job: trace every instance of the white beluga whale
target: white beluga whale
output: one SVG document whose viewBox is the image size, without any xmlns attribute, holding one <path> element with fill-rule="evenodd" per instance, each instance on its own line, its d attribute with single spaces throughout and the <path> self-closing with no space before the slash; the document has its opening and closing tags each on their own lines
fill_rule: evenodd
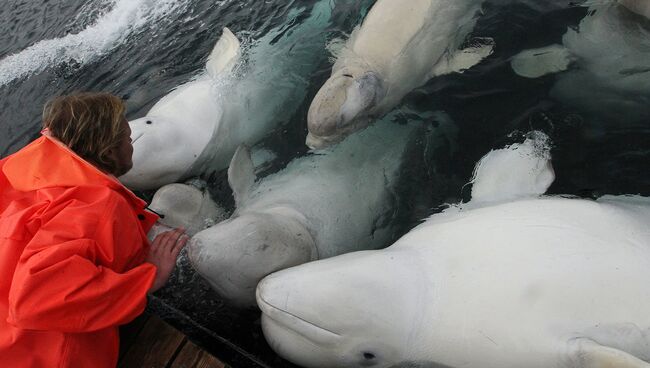
<svg viewBox="0 0 650 368">
<path fill-rule="evenodd" d="M 644 124 L 650 116 L 650 111 L 646 108 L 650 101 L 650 21 L 650 7 L 648 1 L 630 0 L 591 2 L 588 13 L 580 22 L 577 28 L 569 28 L 562 38 L 562 44 L 556 44 L 536 49 L 524 50 L 512 58 L 511 65 L 516 74 L 529 78 L 536 78 L 553 73 L 559 73 L 550 94 L 555 99 L 565 104 L 577 107 L 598 117 L 608 118 L 618 124 Z"/>
<path fill-rule="evenodd" d="M 287 15 L 291 30 L 281 25 L 272 29 L 247 47 L 243 46 L 229 30 L 225 28 L 206 64 L 206 70 L 192 80 L 178 87 L 158 101 L 145 116 L 130 122 L 134 149 L 132 170 L 119 179 L 131 188 L 140 190 L 155 189 L 167 184 L 203 174 L 207 171 L 218 171 L 226 168 L 238 146 L 244 144 L 251 146 L 290 118 L 299 107 L 307 92 L 309 78 L 325 56 L 320 50 L 324 48 L 332 14 L 331 1 L 321 0 L 309 8 L 295 8 Z"/>
<path fill-rule="evenodd" d="M 374 249 L 385 246 L 393 232 L 395 212 L 393 190 L 398 181 L 398 172 L 402 164 L 402 158 L 409 141 L 415 138 L 416 128 L 423 126 L 417 122 L 401 125 L 392 123 L 390 115 L 374 127 L 329 150 L 295 159 L 279 172 L 256 181 L 246 148 L 239 149 L 233 158 L 228 172 L 237 207 L 231 218 L 196 234 L 190 241 L 188 255 L 193 266 L 229 304 L 245 307 L 255 305 L 255 287 L 262 278 L 272 272 L 303 263 L 361 249 Z"/>
<path fill-rule="evenodd" d="M 149 111 L 146 116 L 129 122 L 132 132 L 131 136 L 133 144 L 133 168 L 119 179 L 126 185 L 133 189 L 143 190 L 157 188 L 197 174 L 201 164 L 199 160 L 217 132 L 224 118 L 224 105 L 215 91 L 218 77 L 225 78 L 236 64 L 240 56 L 240 43 L 228 28 L 224 28 L 222 35 L 209 56 L 204 73 L 200 74 L 197 78 L 178 87 L 158 101 Z"/>
<path fill-rule="evenodd" d="M 522 151 L 531 151 L 529 142 L 484 157 L 476 171 L 474 186 L 482 187 L 479 203 L 468 202 L 432 216 L 389 247 L 381 250 L 355 252 L 286 269 L 267 276 L 258 284 L 257 301 L 263 313 L 262 324 L 264 334 L 271 347 L 284 358 L 304 367 L 355 367 L 584 368 L 609 367 L 650 368 L 650 295 L 647 284 L 650 273 L 650 199 L 637 196 L 608 196 L 593 200 L 539 195 L 550 183 L 554 175 L 543 158 L 549 153 L 543 149 L 531 160 Z M 500 180 L 492 176 L 503 178 L 514 175 L 522 185 L 515 195 L 490 198 L 489 193 L 497 193 Z M 504 162 L 514 165 L 496 167 Z"/>
<path fill-rule="evenodd" d="M 340 52 L 332 69 L 332 74 L 315 96 L 308 111 L 308 135 L 306 143 L 309 147 L 319 149 L 338 142 L 348 135 L 369 125 L 372 120 L 385 114 L 394 108 L 406 94 L 435 76 L 462 71 L 476 64 L 492 52 L 493 42 L 489 38 L 475 39 L 474 45 L 460 50 L 476 21 L 476 13 L 480 8 L 482 1 L 454 0 L 411 0 L 407 1 L 377 0 L 360 26 L 353 32 Z"/>
</svg>

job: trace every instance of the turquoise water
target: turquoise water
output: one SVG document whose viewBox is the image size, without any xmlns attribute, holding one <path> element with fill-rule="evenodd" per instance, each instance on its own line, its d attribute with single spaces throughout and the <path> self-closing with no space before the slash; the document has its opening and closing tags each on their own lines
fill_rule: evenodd
<svg viewBox="0 0 650 368">
<path fill-rule="evenodd" d="M 431 143 L 423 139 L 412 148 L 400 188 L 397 210 L 403 225 L 393 237 L 398 237 L 442 204 L 468 197 L 467 184 L 476 161 L 489 150 L 514 142 L 531 129 L 539 129 L 551 136 L 553 161 L 557 178 L 549 192 L 591 197 L 607 194 L 639 193 L 650 196 L 650 115 L 648 81 L 650 74 L 649 20 L 600 2 L 555 1 L 495 0 L 485 3 L 472 37 L 492 37 L 497 45 L 493 55 L 465 73 L 439 77 L 407 95 L 401 108 L 430 122 L 432 129 L 439 129 L 440 121 L 429 117 L 443 111 L 455 128 L 446 140 Z M 315 37 L 300 27 L 318 1 L 150 0 L 9 0 L 0 10 L 0 156 L 14 152 L 39 134 L 41 106 L 50 96 L 84 90 L 109 91 L 128 100 L 128 118 L 138 118 L 171 89 L 187 81 L 200 72 L 223 27 L 228 26 L 242 41 L 245 49 L 254 46 L 256 41 L 275 33 L 279 37 L 296 32 L 295 45 Z M 288 365 L 269 350 L 262 338 L 255 312 L 230 311 L 184 263 L 170 288 L 160 293 L 151 307 L 169 317 L 217 354 L 239 362 L 239 366 Z M 314 63 L 309 79 L 289 80 L 305 90 L 295 102 L 295 110 L 283 117 L 284 122 L 261 143 L 279 156 L 269 171 L 277 170 L 296 156 L 308 154 L 303 144 L 306 134 L 306 113 L 311 99 L 330 73 L 331 55 L 323 43 L 318 55 L 292 54 L 292 46 L 283 46 L 287 57 Z M 509 59 L 522 50 L 561 42 L 569 29 L 586 32 L 599 16 L 611 13 L 621 22 L 592 37 L 568 71 L 531 80 L 517 76 L 510 67 Z M 318 31 L 326 43 L 348 36 L 374 1 L 324 1 L 333 8 L 330 24 Z M 209 177 L 215 197 L 232 206 L 223 172 L 214 173 Z M 603 54 L 613 61 L 602 67 Z"/>
</svg>

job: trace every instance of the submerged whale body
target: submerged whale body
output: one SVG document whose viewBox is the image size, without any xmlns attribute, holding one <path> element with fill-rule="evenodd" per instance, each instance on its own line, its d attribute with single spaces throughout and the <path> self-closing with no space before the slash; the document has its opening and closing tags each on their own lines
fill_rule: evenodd
<svg viewBox="0 0 650 368">
<path fill-rule="evenodd" d="M 229 168 L 229 180 L 235 196 L 237 209 L 231 218 L 196 234 L 190 241 L 188 255 L 193 266 L 227 302 L 238 306 L 255 306 L 255 288 L 260 279 L 272 272 L 303 263 L 361 249 L 375 249 L 385 245 L 393 231 L 394 209 L 393 189 L 396 185 L 404 151 L 419 124 L 413 122 L 406 125 L 393 124 L 388 117 L 374 128 L 322 153 L 297 158 L 281 171 L 256 182 L 246 148 L 238 150 Z"/>
<path fill-rule="evenodd" d="M 403 2 L 390 0 L 378 0 L 373 6 L 360 27 L 353 32 L 334 64 L 331 75 L 315 96 L 308 111 L 308 125 L 309 133 L 305 144 L 312 148 L 323 148 L 340 141 L 349 134 L 367 127 L 372 120 L 385 114 L 394 108 L 407 93 L 433 77 L 470 68 L 492 52 L 492 39 L 482 39 L 474 45 L 463 50 L 459 50 L 476 23 L 475 14 L 480 8 L 481 1 L 459 0 L 411 0 Z"/>
<path fill-rule="evenodd" d="M 531 160 L 521 155 L 524 144 L 485 158 L 480 165 L 498 171 L 477 169 L 474 185 L 482 188 L 477 202 L 473 196 L 470 202 L 434 215 L 386 249 L 351 253 L 302 265 L 272 274 L 261 281 L 257 290 L 257 302 L 263 313 L 262 322 L 264 334 L 271 347 L 284 358 L 305 367 L 412 367 L 541 368 L 650 367 L 650 294 L 646 285 L 650 274 L 650 199 L 637 196 L 605 196 L 596 201 L 562 197 L 540 196 L 554 177 L 543 155 Z M 516 197 L 491 198 L 489 192 L 497 194 L 499 179 L 507 174 L 517 176 L 521 186 Z M 513 163 L 513 167 L 500 166 L 495 163 Z"/>
</svg>

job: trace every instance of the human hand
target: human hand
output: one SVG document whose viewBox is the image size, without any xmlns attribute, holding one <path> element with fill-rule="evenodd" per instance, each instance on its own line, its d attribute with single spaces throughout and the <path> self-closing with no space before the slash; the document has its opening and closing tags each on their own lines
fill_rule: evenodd
<svg viewBox="0 0 650 368">
<path fill-rule="evenodd" d="M 185 234 L 185 230 L 181 228 L 164 232 L 156 236 L 153 241 L 150 248 L 149 253 L 145 261 L 154 264 L 157 269 L 154 283 L 148 292 L 154 292 L 161 288 L 168 280 L 174 268 L 178 255 L 189 239 L 189 236 Z"/>
</svg>

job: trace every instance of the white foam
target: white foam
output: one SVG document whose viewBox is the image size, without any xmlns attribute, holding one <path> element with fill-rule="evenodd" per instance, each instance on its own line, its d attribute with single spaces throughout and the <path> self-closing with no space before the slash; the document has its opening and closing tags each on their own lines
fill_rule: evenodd
<svg viewBox="0 0 650 368">
<path fill-rule="evenodd" d="M 190 0 L 113 0 L 111 9 L 79 33 L 68 34 L 60 38 L 42 40 L 19 52 L 0 60 L 0 86 L 7 84 L 17 79 L 24 78 L 43 71 L 49 67 L 74 61 L 82 65 L 87 63 L 108 52 L 125 41 L 128 37 L 142 28 L 146 24 L 155 24 L 161 19 L 176 11 L 182 10 Z M 96 6 L 102 6 L 105 2 L 100 1 Z"/>
</svg>

